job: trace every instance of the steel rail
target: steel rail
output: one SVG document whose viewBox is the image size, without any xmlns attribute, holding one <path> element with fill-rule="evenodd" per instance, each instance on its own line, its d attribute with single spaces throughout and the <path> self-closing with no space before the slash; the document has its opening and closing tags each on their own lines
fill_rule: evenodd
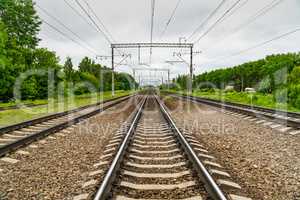
<svg viewBox="0 0 300 200">
<path fill-rule="evenodd" d="M 189 160 L 192 162 L 194 167 L 198 173 L 201 180 L 204 184 L 206 189 L 210 195 L 214 200 L 227 200 L 226 196 L 225 195 L 219 187 L 208 171 L 198 157 L 189 143 L 179 129 L 178 129 L 170 115 L 163 104 L 158 98 L 156 95 L 156 100 L 159 105 L 160 105 L 160 109 L 164 117 L 171 127 L 172 131 L 174 132 L 178 139 L 185 152 L 188 156 Z"/>
<path fill-rule="evenodd" d="M 202 103 L 216 107 L 241 113 L 255 117 L 256 117 L 260 116 L 261 118 L 268 119 L 275 121 L 280 124 L 287 125 L 294 128 L 299 129 L 300 127 L 300 116 L 297 116 L 299 118 L 294 118 L 290 116 L 293 115 L 294 117 L 296 113 L 298 115 L 298 113 L 285 112 L 283 111 L 278 111 L 270 109 L 267 109 L 260 107 L 259 108 L 245 105 L 241 106 L 239 106 L 240 104 L 229 103 L 216 100 L 207 99 L 196 97 L 171 93 L 170 97 L 171 96 L 178 98 L 182 98 L 197 103 Z"/>
<path fill-rule="evenodd" d="M 135 95 L 126 95 L 124 96 L 123 96 L 107 100 L 103 101 L 93 104 L 84 106 L 71 110 L 57 113 L 53 114 L 47 115 L 46 116 L 34 119 L 19 123 L 15 124 L 0 128 L 0 136 L 6 133 L 17 130 L 23 128 L 33 125 L 35 125 L 49 120 L 64 116 L 70 114 L 92 107 L 100 105 L 106 103 L 110 102 L 123 98 L 129 97 Z"/>
<path fill-rule="evenodd" d="M 85 119 L 95 115 L 104 111 L 116 105 L 129 99 L 132 96 L 128 96 L 119 100 L 117 100 L 111 104 L 108 105 L 90 112 L 79 116 L 67 121 L 38 132 L 27 136 L 18 140 L 12 142 L 4 146 L 0 147 L 0 157 L 1 157 L 8 153 L 13 151 L 18 148 L 28 144 L 36 140 L 47 136 L 51 134 L 73 125 Z"/>
<path fill-rule="evenodd" d="M 111 189 L 112 185 L 113 182 L 120 167 L 120 165 L 123 160 L 126 150 L 133 135 L 139 120 L 142 114 L 143 108 L 144 108 L 147 97 L 145 97 L 140 105 L 137 110 L 134 118 L 132 122 L 120 147 L 119 148 L 117 153 L 112 163 L 105 176 L 103 181 L 100 186 L 94 198 L 94 200 L 103 200 L 107 198 Z"/>
<path fill-rule="evenodd" d="M 235 106 L 247 108 L 256 110 L 260 111 L 267 112 L 274 114 L 279 114 L 285 116 L 291 117 L 300 118 L 300 113 L 287 111 L 271 109 L 272 108 L 267 108 L 259 106 L 249 105 L 239 103 L 235 103 L 226 101 L 222 101 L 211 99 L 205 98 L 201 98 L 201 99 L 209 101 L 220 102 L 230 105 Z M 187 96 L 192 98 L 194 97 L 192 96 Z M 196 98 L 198 98 L 197 96 Z"/>
<path fill-rule="evenodd" d="M 243 104 L 239 103 L 235 103 L 226 101 L 222 101 L 214 99 L 212 99 L 201 97 L 197 97 L 189 95 L 176 94 L 171 92 L 169 93 L 172 94 L 184 97 L 188 97 L 194 99 L 198 99 L 210 101 L 219 103 L 223 103 L 229 105 L 241 107 L 252 109 L 260 111 L 267 112 L 274 114 L 274 113 L 279 114 L 285 116 L 291 117 L 300 118 L 300 113 L 287 111 L 281 110 L 277 110 L 269 108 L 259 106 Z"/>
</svg>

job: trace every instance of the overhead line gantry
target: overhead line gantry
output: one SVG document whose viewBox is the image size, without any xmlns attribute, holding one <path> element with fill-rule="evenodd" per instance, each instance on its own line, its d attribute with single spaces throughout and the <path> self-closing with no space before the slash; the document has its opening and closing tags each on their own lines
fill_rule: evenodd
<svg viewBox="0 0 300 200">
<path fill-rule="evenodd" d="M 189 65 L 190 67 L 190 71 L 188 85 L 188 90 L 191 94 L 192 90 L 193 68 L 193 46 L 195 46 L 191 43 L 114 43 L 116 44 L 111 44 L 112 64 L 112 95 L 113 97 L 115 93 L 114 88 L 115 87 L 114 82 L 114 69 L 115 65 L 114 60 L 114 50 L 117 49 L 125 49 L 129 48 L 138 49 L 139 51 L 139 52 L 138 56 L 140 60 L 140 50 L 142 48 L 186 48 L 190 50 L 190 61 Z"/>
</svg>

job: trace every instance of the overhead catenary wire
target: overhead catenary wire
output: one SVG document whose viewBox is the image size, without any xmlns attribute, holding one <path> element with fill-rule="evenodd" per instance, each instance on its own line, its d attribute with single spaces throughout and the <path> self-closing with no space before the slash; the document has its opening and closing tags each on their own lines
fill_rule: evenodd
<svg viewBox="0 0 300 200">
<path fill-rule="evenodd" d="M 247 52 L 255 49 L 270 43 L 274 41 L 278 40 L 293 34 L 300 31 L 300 27 L 295 29 L 291 31 L 289 31 L 287 32 L 270 39 L 266 41 L 259 43 L 255 45 L 242 50 L 236 53 L 232 54 L 228 56 L 223 56 L 223 58 L 219 59 L 214 59 L 218 61 L 226 60 L 232 57 L 234 57 Z"/>
<path fill-rule="evenodd" d="M 152 26 L 154 26 L 154 22 L 155 8 L 155 0 L 151 0 L 151 21 L 150 36 L 150 42 L 152 45 L 153 41 L 153 31 L 154 27 Z M 150 57 L 149 59 L 151 65 L 152 59 L 152 47 L 150 47 Z"/>
<path fill-rule="evenodd" d="M 91 21 L 97 29 L 99 33 L 100 32 L 103 35 L 107 42 L 110 44 L 112 43 L 110 39 L 106 34 L 99 26 L 95 21 L 93 18 L 88 12 L 82 5 L 78 0 L 75 0 L 75 1 L 77 4 L 87 16 Z"/>
<path fill-rule="evenodd" d="M 253 46 L 249 48 L 243 50 L 239 52 L 232 55 L 232 56 L 236 56 L 244 53 L 249 51 L 260 47 L 272 42 L 283 38 L 290 35 L 295 33 L 299 31 L 300 31 L 300 28 L 296 28 L 298 29 L 295 29 L 286 33 L 282 34 L 271 39 L 266 41 Z"/>
<path fill-rule="evenodd" d="M 42 22 L 52 29 L 58 33 L 62 35 L 66 38 L 77 44 L 79 46 L 85 49 L 94 55 L 95 54 L 96 56 L 95 52 L 92 51 L 81 44 L 81 43 L 70 37 L 65 33 L 60 30 L 53 25 L 46 21 L 47 20 L 41 19 Z"/>
<path fill-rule="evenodd" d="M 243 2 L 233 10 L 229 13 L 231 14 L 229 14 L 224 18 L 219 22 L 221 23 L 227 19 L 228 18 L 235 14 L 236 12 L 246 5 L 249 1 L 250 0 L 244 0 L 244 2 Z"/>
<path fill-rule="evenodd" d="M 207 24 L 210 19 L 215 15 L 224 4 L 227 0 L 222 0 L 218 5 L 204 20 L 193 32 L 188 38 L 188 40 L 191 40 L 194 35 L 203 27 L 206 25 L 204 24 Z"/>
<path fill-rule="evenodd" d="M 79 11 L 66 0 L 64 0 L 64 1 L 68 7 L 72 9 L 80 18 L 84 21 L 93 29 L 97 32 L 99 31 L 93 26 L 94 25 L 90 23 Z"/>
<path fill-rule="evenodd" d="M 262 8 L 257 12 L 249 17 L 247 21 L 240 25 L 236 28 L 235 28 L 233 32 L 232 32 L 228 35 L 222 38 L 222 39 L 215 43 L 215 44 L 219 44 L 223 41 L 229 37 L 234 35 L 240 31 L 245 28 L 249 25 L 254 22 L 259 18 L 267 14 L 268 13 L 278 5 L 284 1 L 285 0 L 274 0 Z M 212 47 L 216 45 L 211 45 L 210 47 L 205 50 L 205 51 L 209 49 L 214 48 Z"/>
<path fill-rule="evenodd" d="M 209 33 L 224 19 L 222 18 L 225 18 L 227 14 L 231 12 L 231 10 L 233 10 L 241 1 L 242 0 L 237 0 L 231 7 L 224 12 L 220 18 L 217 18 L 219 19 L 215 21 L 215 23 L 206 30 L 194 43 L 197 43 Z"/>
<path fill-rule="evenodd" d="M 111 39 L 112 41 L 116 43 L 113 36 L 112 35 L 103 22 L 96 13 L 90 5 L 87 0 L 84 0 L 84 1 L 91 12 L 103 28 L 104 30 Z"/>
<path fill-rule="evenodd" d="M 165 27 L 164 28 L 163 32 L 161 33 L 160 38 L 162 38 L 166 31 L 167 31 L 168 27 L 175 16 L 175 14 L 182 0 L 178 0 L 175 7 L 172 12 L 170 17 L 167 22 Z"/>
<path fill-rule="evenodd" d="M 75 0 L 75 1 L 77 4 L 81 9 L 87 16 L 96 28 L 99 33 L 103 35 L 106 41 L 110 44 L 112 44 L 112 41 L 111 40 L 107 35 L 100 27 L 96 22 L 94 19 L 83 6 L 78 0 Z M 120 55 L 124 54 L 125 53 L 119 50 L 117 50 Z"/>
<path fill-rule="evenodd" d="M 273 9 L 278 5 L 284 1 L 285 0 L 273 0 L 273 1 L 261 9 L 256 13 L 249 18 L 246 22 L 242 24 L 237 28 L 236 28 L 235 32 L 239 31 L 245 27 L 249 25 L 255 21 L 259 18 L 263 16 Z"/>
<path fill-rule="evenodd" d="M 113 40 L 112 42 L 113 39 L 114 41 L 113 36 L 110 40 L 109 36 L 106 35 L 108 34 L 112 35 L 109 32 L 107 33 L 100 28 L 100 27 L 96 22 L 94 19 L 83 6 L 78 0 L 75 0 L 77 4 L 83 11 L 91 21 L 97 29 L 98 31 L 99 32 L 105 37 L 106 41 L 110 44 L 112 44 Z M 118 48 L 117 51 L 120 54 L 118 55 L 123 55 L 126 53 L 120 50 Z M 101 25 L 105 27 L 102 27 L 107 31 L 108 31 L 103 23 L 101 22 Z M 85 1 L 86 2 L 88 7 L 91 8 L 87 2 Z M 99 18 L 97 19 L 101 21 L 100 19 Z M 94 10 L 93 12 L 95 13 Z"/>
<path fill-rule="evenodd" d="M 90 49 L 90 50 L 94 52 L 94 54 L 97 54 L 95 49 L 87 42 L 83 39 L 75 32 L 70 28 L 67 26 L 57 18 L 48 12 L 47 10 L 36 4 L 36 6 L 48 16 L 51 18 L 67 30 L 71 33 L 78 39 L 83 43 L 84 43 L 86 47 Z"/>
</svg>

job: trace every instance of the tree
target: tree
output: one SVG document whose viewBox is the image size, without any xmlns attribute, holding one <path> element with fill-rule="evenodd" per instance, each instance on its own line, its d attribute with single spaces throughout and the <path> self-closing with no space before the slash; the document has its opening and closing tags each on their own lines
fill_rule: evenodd
<svg viewBox="0 0 300 200">
<path fill-rule="evenodd" d="M 73 66 L 72 59 L 69 57 L 68 56 L 63 67 L 63 70 L 65 74 L 67 82 L 68 81 L 74 80 L 72 79 L 74 72 Z"/>
<path fill-rule="evenodd" d="M 4 100 L 8 100 L 10 98 L 8 95 L 10 86 L 12 79 L 8 69 L 11 67 L 9 63 L 8 59 L 6 55 L 7 53 L 6 49 L 7 39 L 7 34 L 4 28 L 4 24 L 0 21 L 0 99 Z"/>
<path fill-rule="evenodd" d="M 1 56 L 0 60 L 1 64 L 0 75 L 1 78 L 0 83 L 0 99 L 6 101 L 13 97 L 13 87 L 16 79 L 19 75 L 21 73 L 32 66 L 34 61 L 32 56 L 34 52 L 33 48 L 34 49 L 37 45 L 39 40 L 37 36 L 39 30 L 40 22 L 35 10 L 33 4 L 31 0 L 2 0 L 0 3 L 0 15 L 1 23 L 0 27 L 1 37 L 0 35 L 1 41 Z M 5 61 L 3 61 L 3 55 L 5 55 Z"/>
<path fill-rule="evenodd" d="M 2 66 L 7 64 L 8 60 L 6 56 L 7 52 L 6 50 L 6 46 L 8 38 L 7 33 L 5 30 L 4 24 L 0 21 L 0 65 Z"/>
<path fill-rule="evenodd" d="M 80 72 L 87 72 L 92 74 L 96 77 L 99 77 L 100 75 L 101 70 L 104 69 L 100 64 L 96 64 L 93 60 L 87 57 L 84 57 L 81 61 L 78 67 Z"/>
<path fill-rule="evenodd" d="M 116 89 L 119 90 L 128 90 L 133 89 L 133 88 L 135 85 L 136 84 L 134 79 L 131 75 L 124 73 L 117 73 L 116 78 Z"/>
<path fill-rule="evenodd" d="M 80 72 L 90 72 L 90 73 L 92 72 L 92 68 L 93 62 L 90 58 L 86 57 L 84 57 L 79 64 L 79 66 L 78 67 Z"/>
<path fill-rule="evenodd" d="M 291 83 L 296 84 L 300 84 L 300 66 L 297 67 L 296 66 L 290 74 L 288 78 L 288 82 Z"/>
<path fill-rule="evenodd" d="M 40 29 L 41 22 L 34 8 L 34 4 L 33 4 L 32 0 L 2 0 L 0 3 L 0 17 L 2 21 L 5 25 L 7 30 L 8 36 L 10 43 L 16 43 L 17 46 L 25 48 L 35 48 L 38 44 L 39 40 L 37 36 Z M 11 45 L 14 46 L 14 44 Z"/>
</svg>

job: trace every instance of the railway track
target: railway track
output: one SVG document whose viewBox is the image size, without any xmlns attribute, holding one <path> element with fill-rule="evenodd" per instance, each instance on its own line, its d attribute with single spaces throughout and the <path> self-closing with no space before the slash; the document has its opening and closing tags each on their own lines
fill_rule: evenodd
<svg viewBox="0 0 300 200">
<path fill-rule="evenodd" d="M 270 127 L 274 127 L 284 132 L 288 131 L 292 135 L 300 134 L 300 114 L 292 112 L 286 112 L 272 109 L 246 105 L 234 103 L 225 102 L 214 100 L 209 99 L 190 96 L 175 94 L 171 93 L 167 95 L 177 98 L 191 101 L 192 102 L 206 104 L 215 107 L 224 109 L 229 112 L 227 114 L 237 113 L 241 116 L 246 116 L 245 119 L 250 119 L 250 117 L 257 118 L 259 123 L 270 125 Z"/>
<path fill-rule="evenodd" d="M 59 131 L 63 129 L 73 125 L 85 119 L 93 116 L 101 112 L 118 104 L 127 100 L 133 96 L 124 96 L 126 97 L 121 97 L 95 104 L 82 107 L 69 111 L 55 114 L 32 120 L 6 127 L 0 129 L 0 157 L 1 157 L 21 147 L 29 144 L 37 140 Z"/>
<path fill-rule="evenodd" d="M 109 144 L 105 152 L 111 153 L 102 157 L 107 158 L 115 151 L 115 156 L 106 170 L 106 173 L 97 191 L 93 196 L 94 200 L 115 199 L 119 200 L 152 199 L 184 199 L 189 200 L 214 199 L 223 200 L 227 199 L 236 200 L 250 200 L 242 195 L 239 185 L 230 181 L 230 175 L 222 170 L 222 166 L 215 162 L 215 158 L 207 153 L 209 152 L 192 136 L 187 133 L 183 133 L 178 129 L 165 107 L 156 96 L 147 96 L 141 103 L 125 133 L 118 133 L 113 141 Z M 109 161 L 103 161 L 98 164 L 101 165 Z M 116 146 L 115 140 L 120 141 Z"/>
</svg>

